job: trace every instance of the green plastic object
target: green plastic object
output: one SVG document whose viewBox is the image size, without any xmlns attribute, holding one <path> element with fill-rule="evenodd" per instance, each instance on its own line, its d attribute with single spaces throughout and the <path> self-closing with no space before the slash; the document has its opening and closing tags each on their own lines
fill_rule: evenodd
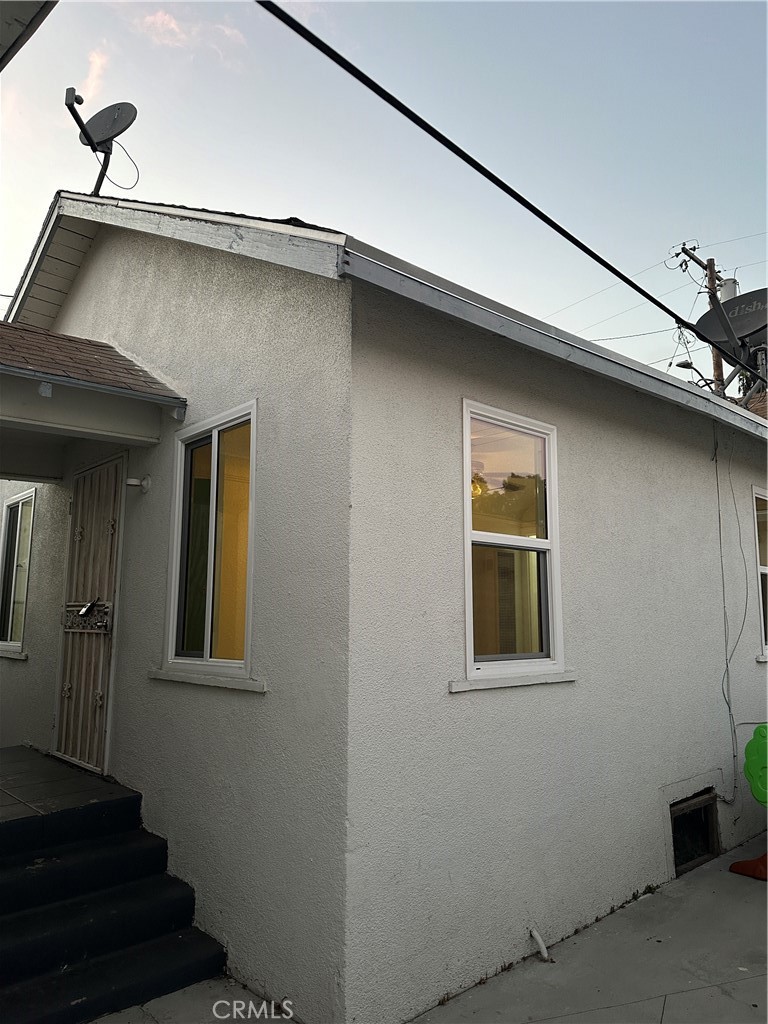
<svg viewBox="0 0 768 1024">
<path fill-rule="evenodd" d="M 744 772 L 754 798 L 764 806 L 768 806 L 768 724 L 764 723 L 757 726 L 751 740 L 746 744 L 745 755 Z"/>
</svg>

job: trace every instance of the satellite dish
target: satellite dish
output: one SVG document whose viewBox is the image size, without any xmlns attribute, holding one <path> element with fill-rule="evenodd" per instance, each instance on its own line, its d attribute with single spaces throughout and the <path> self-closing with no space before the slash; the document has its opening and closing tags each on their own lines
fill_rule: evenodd
<svg viewBox="0 0 768 1024">
<path fill-rule="evenodd" d="M 137 115 L 137 109 L 133 104 L 126 102 L 109 105 L 94 115 L 87 121 L 85 126 L 91 138 L 100 149 L 129 128 L 135 120 Z M 82 130 L 79 137 L 82 144 L 90 146 L 91 142 Z"/>
<path fill-rule="evenodd" d="M 90 147 L 93 152 L 103 154 L 101 168 L 92 195 L 98 195 L 106 175 L 112 151 L 112 141 L 128 129 L 136 119 L 137 109 L 132 103 L 124 102 L 110 105 L 93 115 L 86 124 L 74 106 L 83 104 L 83 98 L 77 94 L 75 89 L 70 87 L 66 90 L 65 105 L 80 129 L 80 142 Z"/>
<path fill-rule="evenodd" d="M 756 355 L 757 349 L 765 346 L 768 336 L 768 290 L 764 288 L 748 292 L 729 299 L 722 303 L 722 308 L 729 320 L 735 334 L 745 347 L 742 351 L 736 352 L 732 342 L 726 335 L 715 311 L 711 309 L 697 321 L 696 326 L 704 335 L 723 348 L 724 358 L 734 366 L 739 365 L 727 356 L 736 356 L 757 368 Z"/>
</svg>

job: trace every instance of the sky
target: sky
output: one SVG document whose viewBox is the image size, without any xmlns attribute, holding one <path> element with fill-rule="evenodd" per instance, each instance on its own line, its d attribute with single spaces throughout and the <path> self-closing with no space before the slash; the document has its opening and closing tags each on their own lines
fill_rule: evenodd
<svg viewBox="0 0 768 1024">
<path fill-rule="evenodd" d="M 85 119 L 112 102 L 131 101 L 138 109 L 137 122 L 120 138 L 141 170 L 138 186 L 127 192 L 106 182 L 101 194 L 273 217 L 289 216 L 344 231 L 392 254 L 538 318 L 663 370 L 684 357 L 672 321 L 447 152 L 253 2 L 185 3 L 61 2 L 3 73 L 0 88 L 0 293 L 13 293 L 56 189 L 91 192 L 99 169 L 64 106 L 65 89 L 74 84 L 85 100 L 79 111 Z M 702 259 L 714 257 L 724 275 L 735 271 L 743 293 L 766 284 L 766 6 L 760 2 L 538 0 L 534 2 L 342 2 L 284 3 L 290 13 L 582 240 L 629 275 L 684 317 L 696 321 L 707 309 L 698 267 L 685 274 L 669 256 L 682 241 L 698 240 Z M 129 186 L 137 175 L 122 151 L 117 148 L 109 172 L 116 183 Z M 712 374 L 709 353 L 692 339 L 693 360 L 705 376 Z"/>
</svg>

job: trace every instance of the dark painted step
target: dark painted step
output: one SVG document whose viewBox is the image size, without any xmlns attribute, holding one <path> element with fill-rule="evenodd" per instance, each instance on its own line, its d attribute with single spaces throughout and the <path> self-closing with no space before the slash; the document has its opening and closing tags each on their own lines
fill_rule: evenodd
<svg viewBox="0 0 768 1024">
<path fill-rule="evenodd" d="M 151 875 L 164 873 L 167 865 L 167 845 L 164 839 L 140 830 L 120 833 L 36 851 L 26 851 L 0 859 L 0 914 L 8 914 L 118 885 Z"/>
<path fill-rule="evenodd" d="M 156 875 L 149 878 L 67 900 L 4 916 L 0 927 L 0 984 L 9 985 L 35 974 L 58 969 L 186 927 L 192 923 L 194 911 L 194 891 L 185 882 L 167 875 Z"/>
<path fill-rule="evenodd" d="M 141 827 L 141 794 L 104 783 L 96 796 L 91 789 L 80 793 L 68 793 L 40 802 L 41 810 L 32 804 L 19 811 L 17 817 L 0 821 L 0 855 L 33 850 L 104 835 L 135 830 Z"/>
<path fill-rule="evenodd" d="M 225 964 L 225 952 L 214 939 L 194 928 L 188 928 L 60 971 L 52 972 L 0 990 L 0 1020 L 7 1024 L 77 1024 L 139 1004 L 220 974 Z"/>
</svg>

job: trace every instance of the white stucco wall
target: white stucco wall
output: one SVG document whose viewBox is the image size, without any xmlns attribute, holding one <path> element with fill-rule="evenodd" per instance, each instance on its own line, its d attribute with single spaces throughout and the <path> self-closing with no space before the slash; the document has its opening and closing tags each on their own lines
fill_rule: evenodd
<svg viewBox="0 0 768 1024">
<path fill-rule="evenodd" d="M 27 660 L 17 660 L 0 655 L 0 746 L 30 744 L 47 751 L 51 744 L 58 663 L 63 571 L 66 558 L 69 491 L 64 485 L 42 484 L 0 479 L 0 510 L 5 500 L 35 488 L 35 499 L 27 601 L 22 650 Z"/>
<path fill-rule="evenodd" d="M 196 886 L 198 924 L 226 944 L 232 973 L 272 998 L 292 998 L 296 1013 L 309 1022 L 343 1019 L 344 872 L 346 789 L 350 367 L 350 302 L 348 285 L 195 246 L 102 228 L 56 325 L 56 330 L 114 343 L 190 400 L 185 427 L 257 398 L 256 541 L 252 651 L 254 674 L 268 685 L 266 694 L 148 679 L 162 661 L 166 613 L 174 423 L 168 415 L 160 446 L 130 451 L 128 476 L 152 475 L 150 492 L 128 489 L 116 658 L 110 773 L 143 793 L 145 825 L 169 839 L 170 870 Z"/>
<path fill-rule="evenodd" d="M 352 527 L 350 589 L 349 830 L 347 869 L 347 1020 L 368 1024 L 400 1022 L 535 949 L 527 931 L 534 923 L 549 944 L 672 874 L 668 803 L 711 785 L 730 798 L 733 780 L 728 718 L 720 689 L 725 653 L 712 423 L 430 314 L 368 286 L 355 285 L 353 308 Z M 576 684 L 544 685 L 449 694 L 448 681 L 465 678 L 462 444 L 463 397 L 555 425 L 558 431 L 562 581 L 566 665 L 576 671 Z M 720 429 L 719 454 L 729 620 L 733 647 L 748 596 L 747 619 L 730 668 L 735 721 L 765 720 L 765 673 L 754 657 L 760 652 L 751 485 L 763 483 L 765 454 L 758 442 Z M 760 830 L 762 816 L 742 782 L 740 753 L 737 804 L 718 804 L 722 841 L 726 849 Z M 729 463 L 747 563 L 742 562 L 728 476 Z M 752 733 L 752 726 L 738 728 L 740 749 Z"/>
<path fill-rule="evenodd" d="M 196 887 L 198 924 L 226 943 L 234 976 L 275 998 L 289 997 L 306 1024 L 396 1024 L 533 950 L 527 930 L 534 924 L 551 943 L 671 873 L 668 803 L 710 785 L 729 798 L 733 783 L 728 720 L 720 692 L 724 643 L 712 422 L 536 356 L 358 283 L 336 282 L 183 243 L 102 227 L 55 329 L 111 342 L 188 397 L 187 426 L 258 398 L 253 663 L 267 695 L 150 679 L 163 659 L 175 423 L 167 416 L 160 446 L 129 451 L 128 475 L 153 477 L 150 492 L 127 491 L 109 772 L 144 794 L 145 825 L 169 839 L 171 869 Z M 577 683 L 448 694 L 448 682 L 465 674 L 462 445 L 463 397 L 557 425 L 565 653 Z M 730 666 L 736 722 L 765 719 L 765 675 L 754 659 L 759 650 L 751 486 L 764 473 L 764 452 L 757 443 L 724 429 L 718 432 L 726 582 L 732 648 L 748 601 L 744 629 Z M 66 530 L 67 483 L 39 486 L 33 559 L 49 567 L 34 598 L 46 628 L 29 627 L 29 661 L 1 666 L 9 741 L 49 746 L 53 683 L 58 647 L 60 587 Z M 742 786 L 733 805 L 719 804 L 722 840 L 726 848 L 759 831 L 762 816 Z M 97 461 L 107 450 L 77 442 L 67 452 L 68 474 Z M 741 559 L 732 483 L 746 562 Z M 738 728 L 741 749 L 753 730 Z"/>
</svg>

